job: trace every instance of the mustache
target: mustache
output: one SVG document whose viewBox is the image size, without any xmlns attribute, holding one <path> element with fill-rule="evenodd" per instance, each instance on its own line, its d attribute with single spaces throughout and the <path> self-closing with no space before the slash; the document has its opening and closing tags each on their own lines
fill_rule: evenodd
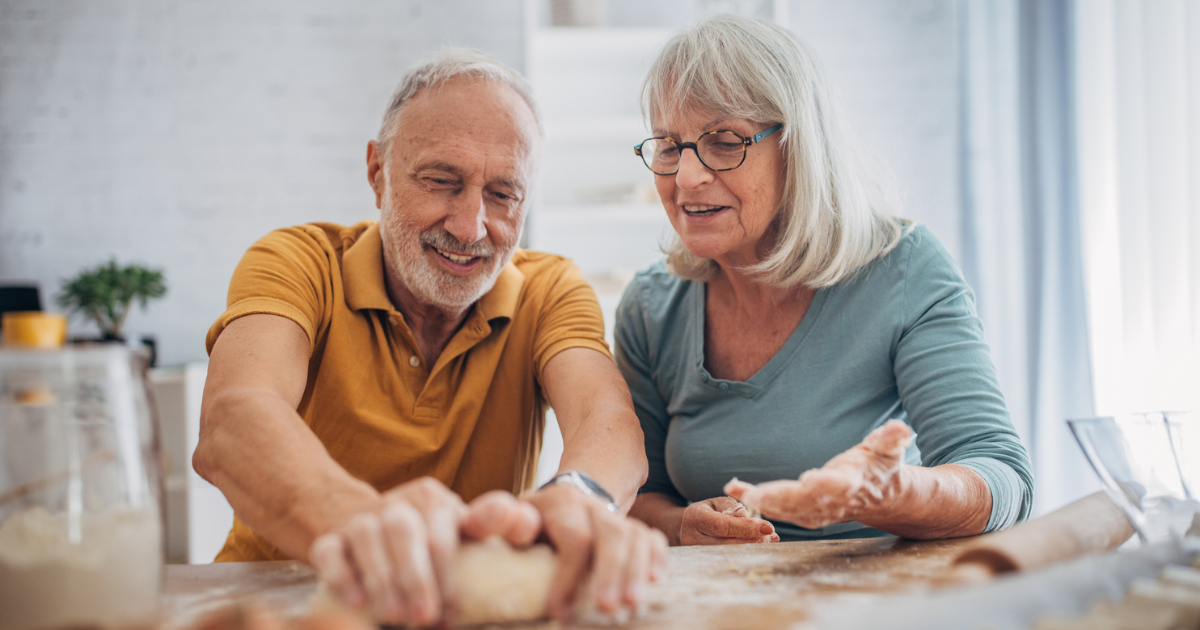
<svg viewBox="0 0 1200 630">
<path fill-rule="evenodd" d="M 483 240 L 468 244 L 464 244 L 445 230 L 441 228 L 432 228 L 420 234 L 419 241 L 422 245 L 427 245 L 450 252 L 475 257 L 492 257 L 495 253 L 495 247 Z"/>
</svg>

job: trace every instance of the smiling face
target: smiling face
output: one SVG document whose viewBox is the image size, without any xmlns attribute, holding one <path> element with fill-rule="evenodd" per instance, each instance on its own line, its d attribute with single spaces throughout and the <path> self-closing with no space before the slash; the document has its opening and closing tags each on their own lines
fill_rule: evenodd
<svg viewBox="0 0 1200 630">
<path fill-rule="evenodd" d="M 536 157 L 538 131 L 533 112 L 517 93 L 507 86 L 458 76 L 434 88 L 422 89 L 402 108 L 394 135 L 385 148 L 372 141 L 368 148 L 368 176 L 381 212 L 381 230 L 389 291 L 394 301 L 412 301 L 458 315 L 486 293 L 510 258 L 518 242 Z"/>
<path fill-rule="evenodd" d="M 675 175 L 655 175 L 657 190 L 673 227 L 689 251 L 697 256 L 714 260 L 726 269 L 749 265 L 758 261 L 769 245 L 763 241 L 783 197 L 785 165 L 778 141 L 780 134 L 774 134 L 748 148 L 745 161 L 735 170 L 715 172 L 702 164 L 692 150 L 683 150 L 678 171 Z M 744 137 L 750 137 L 771 125 L 740 119 L 727 118 L 711 112 L 693 112 L 655 121 L 654 136 L 668 136 L 682 142 L 695 142 L 701 133 L 721 129 L 733 130 Z"/>
</svg>

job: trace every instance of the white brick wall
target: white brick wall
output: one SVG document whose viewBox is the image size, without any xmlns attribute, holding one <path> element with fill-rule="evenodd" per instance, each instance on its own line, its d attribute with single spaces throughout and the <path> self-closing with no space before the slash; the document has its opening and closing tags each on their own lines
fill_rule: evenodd
<svg viewBox="0 0 1200 630">
<path fill-rule="evenodd" d="M 272 228 L 319 219 L 347 223 L 377 216 L 364 172 L 365 144 L 374 134 L 388 96 L 408 64 L 443 44 L 477 45 L 519 69 L 523 64 L 521 0 L 368 0 L 329 2 L 285 0 L 230 1 L 42 1 L 0 2 L 0 281 L 30 280 L 40 282 L 47 303 L 62 279 L 112 256 L 166 268 L 169 297 L 130 317 L 129 331 L 156 333 L 165 364 L 204 358 L 204 332 L 223 308 L 229 276 L 247 246 Z"/>
<path fill-rule="evenodd" d="M 203 334 L 222 309 L 230 273 L 247 246 L 272 228 L 315 220 L 349 223 L 376 215 L 363 167 L 366 141 L 374 135 L 388 95 L 409 63 L 442 44 L 468 44 L 490 51 L 517 68 L 523 68 L 522 0 L 244 0 L 24 0 L 0 0 L 0 281 L 39 281 L 47 304 L 62 279 L 112 256 L 166 268 L 169 297 L 130 317 L 129 332 L 150 332 L 159 338 L 161 359 L 168 364 L 204 358 Z M 958 250 L 958 206 L 955 159 L 957 94 L 953 0 L 791 0 L 787 8 L 794 30 L 820 55 L 849 107 L 852 122 L 892 165 L 910 203 L 906 214 L 930 225 L 955 254 Z M 645 25 L 672 26 L 689 22 L 705 3 L 674 0 L 654 5 Z M 609 0 L 609 17 L 625 26 L 636 24 L 639 0 Z"/>
</svg>

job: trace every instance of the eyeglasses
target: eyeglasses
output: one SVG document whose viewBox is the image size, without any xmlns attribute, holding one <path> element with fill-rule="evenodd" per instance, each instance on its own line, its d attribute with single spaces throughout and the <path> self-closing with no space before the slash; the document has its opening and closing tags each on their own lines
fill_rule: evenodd
<svg viewBox="0 0 1200 630">
<path fill-rule="evenodd" d="M 700 135 L 696 142 L 679 142 L 670 137 L 650 137 L 634 147 L 635 154 L 641 157 L 646 166 L 657 175 L 672 175 L 678 172 L 680 162 L 683 151 L 690 148 L 695 152 L 698 158 L 706 167 L 715 171 L 726 171 L 736 169 L 744 162 L 748 146 L 759 142 L 783 128 L 783 123 L 778 123 L 748 138 L 730 130 L 715 130 Z"/>
</svg>

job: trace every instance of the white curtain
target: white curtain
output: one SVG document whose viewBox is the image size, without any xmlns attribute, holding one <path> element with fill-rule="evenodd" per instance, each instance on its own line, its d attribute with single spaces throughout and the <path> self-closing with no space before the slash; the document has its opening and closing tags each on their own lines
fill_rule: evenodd
<svg viewBox="0 0 1200 630">
<path fill-rule="evenodd" d="M 1035 515 L 1046 512 L 1100 487 L 1070 435 L 1064 420 L 1094 415 L 1081 249 L 1072 86 L 1071 5 L 1067 0 L 962 0 L 958 5 L 960 20 L 960 100 L 961 140 L 960 183 L 962 192 L 964 273 L 976 291 L 980 312 L 1012 417 L 1031 452 L 1035 475 Z"/>
<path fill-rule="evenodd" d="M 1200 409 L 1200 3 L 1193 0 L 1088 0 L 1075 3 L 1075 40 L 1080 200 L 1083 225 L 1087 294 L 1097 411 L 1103 415 L 1150 410 Z"/>
</svg>

